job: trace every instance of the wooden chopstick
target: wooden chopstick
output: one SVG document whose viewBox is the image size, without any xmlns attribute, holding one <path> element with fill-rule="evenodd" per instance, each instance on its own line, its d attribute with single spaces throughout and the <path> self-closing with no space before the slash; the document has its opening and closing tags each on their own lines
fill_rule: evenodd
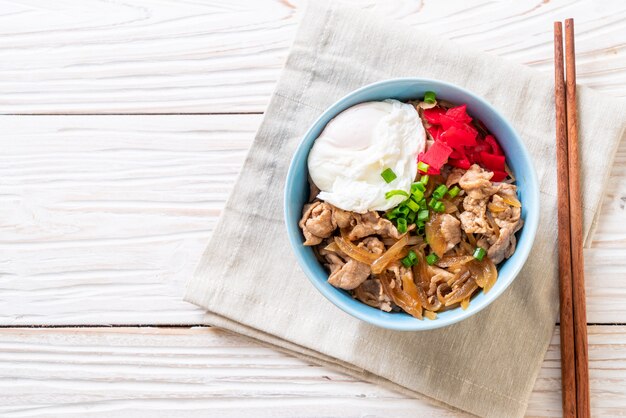
<svg viewBox="0 0 626 418">
<path fill-rule="evenodd" d="M 566 124 L 566 99 L 563 52 L 562 22 L 554 22 L 554 29 L 555 99 L 556 113 L 556 153 L 557 159 L 558 215 L 559 284 L 560 308 L 560 334 L 563 416 L 567 418 L 576 418 L 576 386 L 575 355 L 572 294 L 572 278 L 571 245 L 569 183 L 568 178 L 569 167 L 568 160 L 568 146 Z"/>
<path fill-rule="evenodd" d="M 576 372 L 577 414 L 578 418 L 590 418 L 589 382 L 588 367 L 587 329 L 583 250 L 582 215 L 582 205 L 580 187 L 580 172 L 578 138 L 576 87 L 575 53 L 574 34 L 574 24 L 573 19 L 565 19 L 566 97 L 567 123 L 569 180 L 569 198 L 572 266 L 572 287 L 574 322 L 574 333 Z"/>
</svg>

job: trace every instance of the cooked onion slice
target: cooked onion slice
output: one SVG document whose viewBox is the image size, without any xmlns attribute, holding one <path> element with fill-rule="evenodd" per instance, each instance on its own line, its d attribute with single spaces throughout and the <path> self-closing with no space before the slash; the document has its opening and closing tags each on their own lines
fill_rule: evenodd
<svg viewBox="0 0 626 418">
<path fill-rule="evenodd" d="M 436 262 L 436 266 L 443 268 L 449 268 L 453 269 L 453 270 L 474 260 L 473 256 L 445 256 L 441 258 Z"/>
<path fill-rule="evenodd" d="M 482 261 L 475 260 L 467 265 L 476 284 L 483 289 L 484 293 L 487 293 L 493 286 L 496 283 L 498 274 L 496 267 L 489 257 L 484 257 Z"/>
<path fill-rule="evenodd" d="M 434 253 L 441 259 L 446 251 L 447 247 L 447 243 L 445 239 L 441 233 L 442 216 L 437 213 L 434 213 L 426 224 L 425 229 L 426 239 Z"/>
<path fill-rule="evenodd" d="M 425 256 L 422 249 L 416 249 L 415 251 L 418 258 L 418 263 L 413 266 L 413 273 L 417 284 L 424 288 L 428 288 L 430 286 L 431 280 L 433 276 L 428 268 L 429 267 L 425 260 Z"/>
<path fill-rule="evenodd" d="M 409 240 L 407 245 L 420 245 L 424 243 L 424 241 L 422 237 L 420 236 L 411 236 L 410 235 Z"/>
<path fill-rule="evenodd" d="M 422 310 L 419 300 L 414 298 L 408 293 L 399 287 L 398 285 L 392 286 L 393 275 L 389 273 L 385 273 L 377 276 L 382 285 L 385 292 L 392 300 L 392 301 L 406 312 L 419 319 L 423 319 Z M 404 277 L 403 282 L 404 284 Z"/>
<path fill-rule="evenodd" d="M 371 253 L 365 249 L 358 247 L 350 241 L 345 239 L 342 237 L 334 237 L 334 241 L 338 248 L 351 258 L 357 261 L 370 265 L 378 258 L 378 255 Z"/>
<path fill-rule="evenodd" d="M 468 240 L 471 245 L 471 246 L 475 247 L 476 245 L 476 240 L 473 234 L 474 233 L 466 233 Z"/>
<path fill-rule="evenodd" d="M 506 202 L 489 202 L 488 207 L 489 211 L 493 213 L 500 213 L 505 211 L 509 207 L 504 203 Z"/>
<path fill-rule="evenodd" d="M 448 214 L 450 214 L 458 211 L 458 207 L 452 202 L 444 199 L 440 201 L 444 204 L 445 208 L 444 212 Z"/>
<path fill-rule="evenodd" d="M 402 287 L 405 292 L 412 298 L 416 300 L 419 298 L 418 291 L 416 286 L 410 274 L 405 274 L 402 278 Z"/>
<path fill-rule="evenodd" d="M 424 311 L 424 316 L 429 319 L 431 320 L 435 320 L 437 318 L 437 314 L 434 312 L 427 310 Z"/>
<path fill-rule="evenodd" d="M 446 282 L 439 284 L 439 285 L 436 292 L 437 298 L 441 304 L 445 304 L 445 297 L 451 292 L 451 288 Z"/>
<path fill-rule="evenodd" d="M 417 236 L 413 235 L 409 237 L 408 245 L 414 246 L 423 244 L 424 242 L 423 238 L 420 236 Z M 387 237 L 382 239 L 383 244 L 388 247 L 389 247 L 396 243 L 397 241 L 396 239 L 389 237 Z"/>
<path fill-rule="evenodd" d="M 388 265 L 389 265 L 408 243 L 409 239 L 408 234 L 404 234 L 397 242 L 384 253 L 381 256 L 377 258 L 371 264 L 373 274 L 379 274 L 383 272 Z"/>
<path fill-rule="evenodd" d="M 449 306 L 460 302 L 465 299 L 470 297 L 478 288 L 478 286 L 472 278 L 467 281 L 463 285 L 446 296 L 445 301 L 446 299 L 445 306 Z"/>
<path fill-rule="evenodd" d="M 467 267 L 462 267 L 455 275 L 455 276 L 448 280 L 447 284 L 452 287 L 453 286 L 457 287 L 463 284 L 465 281 L 471 277 L 471 274 Z"/>
<path fill-rule="evenodd" d="M 500 229 L 496 222 L 495 221 L 490 211 L 486 211 L 486 217 L 496 237 L 499 237 L 500 233 Z"/>
<path fill-rule="evenodd" d="M 514 207 L 521 208 L 521 202 L 516 198 L 510 195 L 506 194 L 499 194 L 500 197 L 502 197 L 503 201 L 507 204 Z"/>
<path fill-rule="evenodd" d="M 428 297 L 425 292 L 421 287 L 417 287 L 420 302 L 425 309 L 435 312 L 441 309 L 442 303 L 434 296 Z"/>
</svg>

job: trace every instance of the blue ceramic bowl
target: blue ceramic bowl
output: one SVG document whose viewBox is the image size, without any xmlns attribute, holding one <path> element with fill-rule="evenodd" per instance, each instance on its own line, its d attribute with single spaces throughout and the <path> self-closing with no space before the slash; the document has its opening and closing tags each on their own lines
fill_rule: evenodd
<svg viewBox="0 0 626 418">
<path fill-rule="evenodd" d="M 493 302 L 512 283 L 524 264 L 532 247 L 539 221 L 539 191 L 537 177 L 530 157 L 521 139 L 509 122 L 491 105 L 483 99 L 464 89 L 442 81 L 416 78 L 401 78 L 387 80 L 368 85 L 348 94 L 327 109 L 306 132 L 293 157 L 287 176 L 284 195 L 284 208 L 287 231 L 292 248 L 301 267 L 312 283 L 328 300 L 347 313 L 370 324 L 390 329 L 408 331 L 435 329 L 458 322 L 475 314 Z M 425 91 L 434 91 L 440 98 L 456 104 L 467 104 L 470 115 L 481 120 L 499 141 L 506 155 L 508 164 L 516 178 L 519 198 L 522 203 L 522 217 L 526 223 L 518 234 L 517 248 L 513 256 L 499 265 L 499 277 L 494 287 L 486 294 L 480 292 L 473 297 L 467 311 L 459 308 L 439 313 L 436 320 L 419 320 L 405 313 L 387 313 L 366 305 L 352 298 L 348 292 L 334 287 L 327 283 L 328 273 L 316 258 L 311 248 L 303 246 L 304 239 L 298 223 L 309 194 L 307 160 L 309 151 L 316 139 L 330 120 L 342 111 L 358 103 L 393 98 L 402 101 L 424 97 Z"/>
</svg>

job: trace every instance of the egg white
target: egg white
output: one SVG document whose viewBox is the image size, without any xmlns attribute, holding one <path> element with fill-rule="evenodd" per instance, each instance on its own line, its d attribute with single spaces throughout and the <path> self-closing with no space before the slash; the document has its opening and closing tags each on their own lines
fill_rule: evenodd
<svg viewBox="0 0 626 418">
<path fill-rule="evenodd" d="M 414 106 L 390 99 L 383 101 L 365 102 L 347 109 L 331 120 L 316 140 L 308 156 L 308 167 L 311 178 L 320 190 L 319 198 L 341 209 L 360 213 L 364 213 L 372 210 L 385 211 L 397 205 L 405 199 L 402 195 L 386 199 L 385 194 L 392 190 L 403 190 L 408 193 L 417 173 L 417 155 L 425 150 L 426 134 L 419 116 Z M 396 179 L 387 184 L 380 173 L 390 167 L 396 175 Z"/>
</svg>

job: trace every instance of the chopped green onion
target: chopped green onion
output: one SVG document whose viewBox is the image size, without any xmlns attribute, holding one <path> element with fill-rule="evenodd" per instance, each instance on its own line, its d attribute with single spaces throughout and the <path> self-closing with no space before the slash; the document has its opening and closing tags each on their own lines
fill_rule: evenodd
<svg viewBox="0 0 626 418">
<path fill-rule="evenodd" d="M 435 103 L 436 101 L 436 96 L 435 92 L 431 91 L 427 91 L 424 95 L 424 102 L 431 104 Z"/>
<path fill-rule="evenodd" d="M 393 213 L 395 212 L 393 211 L 386 213 L 386 218 L 390 220 L 396 219 L 397 217 L 397 213 Z"/>
<path fill-rule="evenodd" d="M 417 225 L 416 233 L 419 235 L 424 235 L 425 231 L 425 227 L 424 224 L 419 224 L 421 225 Z"/>
<path fill-rule="evenodd" d="M 405 233 L 407 230 L 407 220 L 402 218 L 399 218 L 397 221 L 397 228 L 398 232 L 403 233 Z"/>
<path fill-rule="evenodd" d="M 417 202 L 421 201 L 424 197 L 424 196 L 423 192 L 419 190 L 415 190 L 412 194 L 413 199 Z"/>
<path fill-rule="evenodd" d="M 427 204 L 426 199 L 422 199 L 419 203 L 420 209 L 423 210 L 427 210 L 428 208 Z"/>
<path fill-rule="evenodd" d="M 433 209 L 436 212 L 441 213 L 445 212 L 445 206 L 442 201 L 441 203 L 440 201 L 434 204 Z"/>
<path fill-rule="evenodd" d="M 416 214 L 415 212 L 411 212 L 406 218 L 408 223 L 413 223 L 415 220 Z"/>
<path fill-rule="evenodd" d="M 430 208 L 434 208 L 434 207 L 438 202 L 438 200 L 437 199 L 433 197 L 429 202 L 428 205 Z"/>
<path fill-rule="evenodd" d="M 432 253 L 426 257 L 426 260 L 429 265 L 433 265 L 434 264 L 438 261 L 439 257 L 436 254 Z"/>
<path fill-rule="evenodd" d="M 456 197 L 459 193 L 461 189 L 457 186 L 453 186 L 448 192 L 448 195 L 452 198 Z"/>
<path fill-rule="evenodd" d="M 484 248 L 480 247 L 477 247 L 473 254 L 473 257 L 479 261 L 482 261 L 487 252 Z"/>
<path fill-rule="evenodd" d="M 417 182 L 412 183 L 411 190 L 412 195 L 417 190 L 424 192 L 426 189 L 425 185 L 419 181 Z"/>
<path fill-rule="evenodd" d="M 421 161 L 417 164 L 418 171 L 426 173 L 427 172 L 429 168 L 429 164 L 425 163 Z"/>
<path fill-rule="evenodd" d="M 418 222 L 424 222 L 428 221 L 429 217 L 429 212 L 426 208 L 426 210 L 419 210 L 419 213 L 418 211 L 417 216 Z"/>
<path fill-rule="evenodd" d="M 393 171 L 391 168 L 387 168 L 382 172 L 381 173 L 382 178 L 384 179 L 386 183 L 390 183 L 397 178 L 397 176 Z"/>
<path fill-rule="evenodd" d="M 398 212 L 403 216 L 401 217 L 405 217 L 410 213 L 410 209 L 407 207 L 403 205 L 402 206 L 398 208 Z"/>
<path fill-rule="evenodd" d="M 405 267 L 408 268 L 416 264 L 417 264 L 418 260 L 416 253 L 412 250 L 410 250 L 407 256 L 402 259 L 402 262 Z"/>
<path fill-rule="evenodd" d="M 409 198 L 409 194 L 406 191 L 402 190 L 391 190 L 385 194 L 385 198 L 388 199 L 389 199 L 394 196 L 399 195 Z"/>
<path fill-rule="evenodd" d="M 429 176 L 427 175 L 422 175 L 420 179 L 420 182 L 424 185 L 428 184 L 429 178 Z"/>
<path fill-rule="evenodd" d="M 445 184 L 441 184 L 433 191 L 432 196 L 437 199 L 442 199 L 445 195 L 448 190 Z"/>
<path fill-rule="evenodd" d="M 419 206 L 416 202 L 411 199 L 408 199 L 405 203 L 405 204 L 411 211 L 416 212 L 419 210 Z"/>
</svg>

